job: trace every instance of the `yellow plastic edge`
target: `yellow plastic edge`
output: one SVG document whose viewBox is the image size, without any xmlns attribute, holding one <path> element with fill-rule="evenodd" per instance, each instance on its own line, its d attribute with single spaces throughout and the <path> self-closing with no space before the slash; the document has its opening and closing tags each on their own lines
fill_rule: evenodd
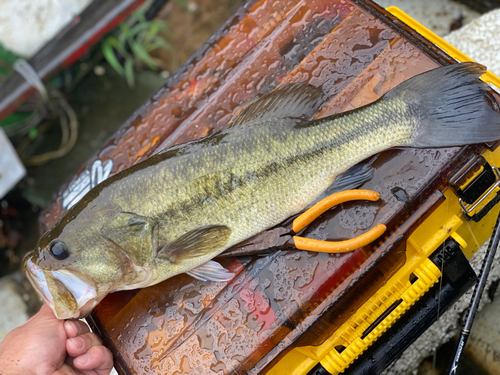
<svg viewBox="0 0 500 375">
<path fill-rule="evenodd" d="M 407 242 L 407 261 L 387 283 L 360 308 L 327 340 L 322 345 L 315 347 L 297 347 L 292 350 L 277 364 L 267 374 L 307 374 L 317 363 L 321 363 L 326 370 L 333 374 L 341 373 L 369 346 L 384 332 L 440 278 L 441 272 L 427 257 L 448 237 L 454 238 L 460 245 L 468 260 L 490 236 L 497 216 L 500 209 L 500 205 L 496 205 L 489 214 L 478 223 L 468 222 L 464 226 L 463 214 L 456 195 L 449 188 L 444 193 L 446 200 L 412 233 Z M 461 62 L 473 60 L 420 24 L 396 7 L 388 7 L 388 11 L 433 43 L 445 51 L 453 58 Z M 363 332 L 398 299 L 403 300 L 376 328 L 363 338 Z M 491 165 L 500 165 L 500 148 L 493 152 L 488 150 L 482 155 Z M 500 88 L 500 78 L 488 71 L 481 78 L 485 81 Z M 344 346 L 345 348 L 340 354 L 334 347 Z M 409 278 L 417 275 L 418 280 L 411 283 Z"/>
</svg>

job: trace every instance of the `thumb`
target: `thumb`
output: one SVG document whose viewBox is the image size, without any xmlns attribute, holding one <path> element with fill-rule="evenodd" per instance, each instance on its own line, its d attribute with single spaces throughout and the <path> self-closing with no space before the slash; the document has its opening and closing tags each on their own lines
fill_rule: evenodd
<svg viewBox="0 0 500 375">
<path fill-rule="evenodd" d="M 41 320 L 49 319 L 47 320 L 53 319 L 57 319 L 54 313 L 50 307 L 45 303 L 44 303 L 40 309 L 38 313 L 37 313 L 28 320 L 27 323 L 38 320 L 43 319 Z"/>
<path fill-rule="evenodd" d="M 49 305 L 45 303 L 44 303 L 39 311 L 39 315 L 40 314 L 44 316 L 50 317 L 54 317 L 55 319 L 55 315 L 53 311 Z"/>
</svg>

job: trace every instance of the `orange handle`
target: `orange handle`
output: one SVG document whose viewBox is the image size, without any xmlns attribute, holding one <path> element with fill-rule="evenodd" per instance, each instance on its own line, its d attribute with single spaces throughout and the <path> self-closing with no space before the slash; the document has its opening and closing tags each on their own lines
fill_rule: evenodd
<svg viewBox="0 0 500 375">
<path fill-rule="evenodd" d="M 324 241 L 296 236 L 293 237 L 295 247 L 301 250 L 330 253 L 341 253 L 351 251 L 362 247 L 372 242 L 383 234 L 386 230 L 386 226 L 382 224 L 377 224 L 375 227 L 355 238 L 343 241 Z"/>
<path fill-rule="evenodd" d="M 316 218 L 329 209 L 341 203 L 354 200 L 366 200 L 375 201 L 379 199 L 379 193 L 369 190 L 346 190 L 333 194 L 317 203 L 294 220 L 292 230 L 297 233 L 311 223 Z"/>
</svg>

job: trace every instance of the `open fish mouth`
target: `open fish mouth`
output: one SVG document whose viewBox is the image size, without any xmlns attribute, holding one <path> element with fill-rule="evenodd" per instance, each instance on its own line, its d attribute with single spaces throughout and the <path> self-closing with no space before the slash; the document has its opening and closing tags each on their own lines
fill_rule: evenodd
<svg viewBox="0 0 500 375">
<path fill-rule="evenodd" d="M 25 260 L 23 265 L 29 280 L 45 301 L 52 309 L 59 319 L 69 319 L 80 318 L 88 314 L 98 303 L 96 286 L 71 271 L 65 269 L 53 270 L 43 270 L 28 258 Z"/>
<path fill-rule="evenodd" d="M 32 262 L 28 257 L 24 262 L 23 266 L 26 272 L 27 277 L 35 289 L 42 297 L 47 304 L 54 310 L 54 304 L 52 296 L 48 288 L 45 275 L 42 269 Z"/>
</svg>

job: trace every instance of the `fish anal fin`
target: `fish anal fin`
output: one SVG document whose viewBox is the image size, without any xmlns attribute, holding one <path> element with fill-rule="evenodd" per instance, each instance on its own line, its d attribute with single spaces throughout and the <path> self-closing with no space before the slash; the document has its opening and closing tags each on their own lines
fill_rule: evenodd
<svg viewBox="0 0 500 375">
<path fill-rule="evenodd" d="M 217 262 L 215 261 L 209 261 L 185 273 L 193 277 L 202 281 L 212 281 L 223 282 L 231 280 L 235 275 L 235 274 L 229 271 Z"/>
<path fill-rule="evenodd" d="M 197 228 L 187 232 L 173 241 L 160 248 L 157 253 L 158 258 L 166 259 L 173 263 L 176 263 L 185 259 L 189 259 L 216 253 L 227 244 L 231 231 L 229 227 L 222 225 L 210 225 Z"/>
<path fill-rule="evenodd" d="M 338 192 L 346 190 L 356 189 L 364 183 L 368 181 L 373 177 L 374 169 L 371 163 L 365 164 L 358 164 L 350 168 L 350 169 L 336 177 L 336 178 L 332 185 L 324 192 L 328 195 Z"/>
<path fill-rule="evenodd" d="M 239 115 L 230 126 L 232 127 L 255 122 L 276 118 L 300 118 L 308 121 L 318 110 L 324 101 L 324 95 L 322 90 L 307 83 L 289 83 L 278 87 L 273 91 L 250 103 Z"/>
</svg>

